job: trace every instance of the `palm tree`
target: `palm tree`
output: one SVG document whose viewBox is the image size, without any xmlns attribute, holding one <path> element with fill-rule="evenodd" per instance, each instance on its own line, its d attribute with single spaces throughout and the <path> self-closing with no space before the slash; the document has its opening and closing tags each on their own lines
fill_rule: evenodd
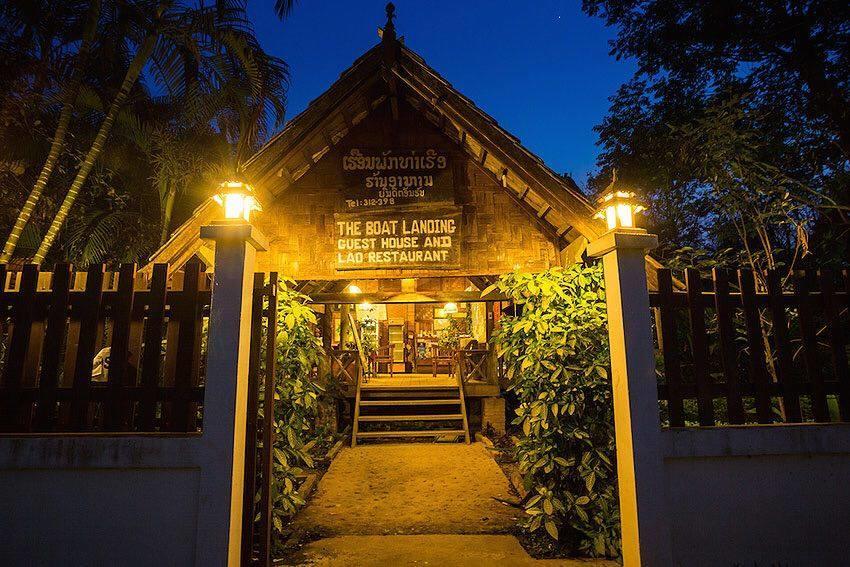
<svg viewBox="0 0 850 567">
<path fill-rule="evenodd" d="M 74 59 L 70 82 L 67 86 L 64 93 L 62 108 L 47 158 L 35 183 L 30 192 L 26 201 L 17 218 L 0 256 L 0 264 L 9 262 L 14 253 L 21 235 L 35 208 L 39 201 L 59 158 L 73 113 L 76 98 L 81 84 L 92 43 L 94 39 L 100 14 L 101 0 L 91 0 L 89 4 L 84 28 L 82 34 L 80 47 Z"/>
<path fill-rule="evenodd" d="M 74 203 L 104 147 L 115 121 L 144 70 L 149 66 L 159 87 L 187 103 L 198 116 L 215 116 L 219 108 L 215 106 L 216 97 L 197 97 L 200 92 L 215 92 L 223 85 L 230 85 L 234 76 L 240 76 L 246 80 L 244 87 L 252 93 L 251 113 L 242 115 L 260 120 L 272 114 L 278 123 L 283 119 L 287 71 L 283 62 L 264 53 L 254 37 L 242 3 L 237 0 L 220 0 L 214 6 L 186 7 L 168 1 L 154 5 L 147 0 L 123 5 L 118 10 L 123 19 L 117 29 L 128 29 L 127 38 L 135 45 L 136 51 L 80 168 L 33 259 L 34 263 L 41 263 L 52 246 Z M 246 134 L 249 139 L 261 133 L 261 125 Z M 291 2 L 279 2 L 283 14 L 291 8 Z"/>
</svg>

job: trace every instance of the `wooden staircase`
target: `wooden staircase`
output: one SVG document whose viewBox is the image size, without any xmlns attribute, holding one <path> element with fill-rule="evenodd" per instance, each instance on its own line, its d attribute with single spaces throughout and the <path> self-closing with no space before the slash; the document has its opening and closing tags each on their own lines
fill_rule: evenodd
<svg viewBox="0 0 850 567">
<path fill-rule="evenodd" d="M 462 435 L 467 445 L 470 441 L 464 391 L 458 378 L 457 384 L 444 383 L 415 385 L 369 384 L 359 380 L 355 400 L 354 422 L 352 432 L 352 447 L 356 446 L 357 442 L 366 439 L 397 438 L 458 438 Z"/>
<path fill-rule="evenodd" d="M 349 314 L 350 322 L 361 363 L 357 378 L 351 447 L 355 447 L 359 440 L 389 438 L 428 438 L 451 437 L 458 438 L 462 435 L 466 443 L 470 444 L 470 438 L 463 385 L 458 373 L 453 380 L 413 383 L 405 383 L 400 375 L 398 382 L 391 378 L 389 382 L 376 379 L 371 383 L 366 380 L 365 373 L 368 363 L 363 352 L 362 343 L 354 317 Z"/>
</svg>

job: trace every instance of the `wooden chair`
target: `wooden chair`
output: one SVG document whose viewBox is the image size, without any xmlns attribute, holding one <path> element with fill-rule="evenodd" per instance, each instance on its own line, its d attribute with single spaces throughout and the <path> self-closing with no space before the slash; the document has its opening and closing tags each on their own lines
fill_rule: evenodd
<svg viewBox="0 0 850 567">
<path fill-rule="evenodd" d="M 376 351 L 372 355 L 372 362 L 373 372 L 376 376 L 379 372 L 379 364 L 387 364 L 390 377 L 394 377 L 394 358 L 393 360 L 394 343 L 387 346 L 378 347 Z"/>
<path fill-rule="evenodd" d="M 433 377 L 436 377 L 438 368 L 442 363 L 448 367 L 448 376 L 454 376 L 454 362 L 456 354 L 454 349 L 447 348 L 434 345 L 432 349 L 433 373 Z"/>
</svg>

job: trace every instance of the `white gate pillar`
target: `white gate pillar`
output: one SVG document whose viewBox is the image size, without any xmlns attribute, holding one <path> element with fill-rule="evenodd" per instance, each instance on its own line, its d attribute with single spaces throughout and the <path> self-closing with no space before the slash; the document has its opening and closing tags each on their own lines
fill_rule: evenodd
<svg viewBox="0 0 850 567">
<path fill-rule="evenodd" d="M 215 242 L 215 262 L 209 322 L 202 441 L 204 460 L 199 489 L 200 506 L 198 515 L 196 565 L 238 567 L 240 563 L 246 424 L 248 368 L 249 364 L 252 285 L 256 252 L 268 249 L 266 238 L 247 222 L 225 220 L 201 227 L 201 237 Z"/>
<path fill-rule="evenodd" d="M 615 424 L 618 483 L 622 533 L 622 548 L 625 567 L 647 566 L 652 567 L 666 567 L 672 565 L 670 530 L 665 491 L 666 487 L 662 449 L 658 400 L 645 261 L 646 252 L 657 247 L 657 237 L 640 229 L 616 229 L 606 233 L 588 246 L 588 254 L 593 257 L 602 257 L 606 292 Z"/>
</svg>

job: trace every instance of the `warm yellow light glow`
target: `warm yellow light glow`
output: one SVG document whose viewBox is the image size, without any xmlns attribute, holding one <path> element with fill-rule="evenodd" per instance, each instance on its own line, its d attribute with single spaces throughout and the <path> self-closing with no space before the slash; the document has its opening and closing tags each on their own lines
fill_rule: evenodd
<svg viewBox="0 0 850 567">
<path fill-rule="evenodd" d="M 364 301 L 358 306 L 362 309 L 367 311 L 372 309 L 372 304 L 368 302 Z"/>
<path fill-rule="evenodd" d="M 643 206 L 638 204 L 633 201 L 634 193 L 623 191 L 611 191 L 601 197 L 598 201 L 600 204 L 600 208 L 594 217 L 605 221 L 607 225 L 608 230 L 612 230 L 620 228 L 635 228 L 635 214 L 644 210 Z"/>
<path fill-rule="evenodd" d="M 212 198 L 224 208 L 224 214 L 226 219 L 242 219 L 246 221 L 250 221 L 250 213 L 255 210 L 261 210 L 259 203 L 253 194 L 253 189 L 250 185 L 237 181 L 225 181 L 219 187 L 219 192 Z"/>
<path fill-rule="evenodd" d="M 361 294 L 362 292 L 361 288 L 354 284 L 350 284 L 347 289 L 348 293 L 355 294 Z"/>
<path fill-rule="evenodd" d="M 449 314 L 453 314 L 458 312 L 458 308 L 455 302 L 449 302 L 445 304 L 443 309 L 444 313 Z"/>
</svg>

